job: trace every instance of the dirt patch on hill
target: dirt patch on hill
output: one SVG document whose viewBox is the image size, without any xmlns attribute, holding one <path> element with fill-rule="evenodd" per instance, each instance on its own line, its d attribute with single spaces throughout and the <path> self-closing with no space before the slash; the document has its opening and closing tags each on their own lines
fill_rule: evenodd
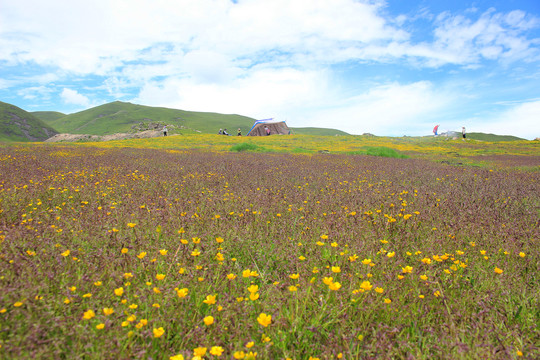
<svg viewBox="0 0 540 360">
<path fill-rule="evenodd" d="M 148 130 L 134 133 L 120 133 L 98 136 L 100 135 L 78 134 L 58 134 L 44 141 L 47 142 L 91 142 L 104 141 L 121 140 L 128 139 L 147 138 L 162 137 L 164 132 L 157 130 Z"/>
</svg>

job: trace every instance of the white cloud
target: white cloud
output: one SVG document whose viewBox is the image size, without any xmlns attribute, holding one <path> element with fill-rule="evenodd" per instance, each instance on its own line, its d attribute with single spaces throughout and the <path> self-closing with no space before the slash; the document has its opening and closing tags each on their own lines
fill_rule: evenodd
<svg viewBox="0 0 540 360">
<path fill-rule="evenodd" d="M 310 114 L 310 118 L 306 118 L 303 126 L 329 126 L 343 130 L 353 134 L 372 133 L 376 135 L 419 135 L 428 134 L 434 123 L 440 120 L 437 114 L 444 110 L 454 100 L 452 95 L 435 89 L 432 83 L 425 81 L 406 84 L 393 83 L 376 86 L 361 94 L 341 101 L 336 101 L 331 108 Z"/>
<path fill-rule="evenodd" d="M 487 119 L 482 119 L 485 125 L 476 125 L 475 131 L 488 132 L 503 135 L 513 135 L 531 140 L 540 137 L 540 100 L 533 101 L 515 105 L 499 114 Z"/>
<path fill-rule="evenodd" d="M 61 93 L 60 95 L 63 101 L 68 104 L 80 105 L 85 106 L 90 104 L 90 103 L 89 99 L 85 96 L 74 90 L 68 88 L 64 88 Z"/>
</svg>

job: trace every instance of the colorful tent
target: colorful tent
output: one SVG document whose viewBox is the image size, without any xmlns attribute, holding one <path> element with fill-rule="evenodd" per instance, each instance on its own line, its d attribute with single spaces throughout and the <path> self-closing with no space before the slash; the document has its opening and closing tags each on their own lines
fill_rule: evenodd
<svg viewBox="0 0 540 360">
<path fill-rule="evenodd" d="M 286 135 L 290 134 L 290 130 L 284 120 L 275 120 L 271 117 L 270 119 L 256 120 L 252 127 L 246 136 L 256 136 L 279 135 Z M 269 134 L 267 133 L 269 130 Z"/>
</svg>

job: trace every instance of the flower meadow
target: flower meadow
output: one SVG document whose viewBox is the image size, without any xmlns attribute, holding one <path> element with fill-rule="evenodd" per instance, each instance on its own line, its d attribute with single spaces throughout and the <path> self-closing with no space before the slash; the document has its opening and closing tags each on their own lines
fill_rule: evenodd
<svg viewBox="0 0 540 360">
<path fill-rule="evenodd" d="M 339 154 L 233 153 L 235 152 L 61 145 L 0 147 L 0 358 L 223 359 L 348 359 L 392 358 L 421 359 L 499 359 L 540 357 L 539 248 L 540 171 L 447 165 L 417 158 L 401 159 Z"/>
</svg>

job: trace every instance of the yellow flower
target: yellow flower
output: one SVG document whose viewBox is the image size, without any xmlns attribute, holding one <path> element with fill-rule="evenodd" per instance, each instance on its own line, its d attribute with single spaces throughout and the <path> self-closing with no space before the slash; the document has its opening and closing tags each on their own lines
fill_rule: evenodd
<svg viewBox="0 0 540 360">
<path fill-rule="evenodd" d="M 362 260 L 362 262 L 364 265 L 368 265 L 371 264 L 372 260 L 370 259 L 366 259 Z"/>
<path fill-rule="evenodd" d="M 131 228 L 133 228 L 138 224 L 134 223 L 127 223 L 127 226 Z"/>
<path fill-rule="evenodd" d="M 423 262 L 423 263 L 428 265 L 431 264 L 432 260 L 430 258 L 426 257 L 422 259 L 421 262 Z"/>
<path fill-rule="evenodd" d="M 92 294 L 90 293 L 86 293 L 88 294 L 85 294 L 81 297 L 85 298 L 88 298 L 92 296 Z"/>
<path fill-rule="evenodd" d="M 288 276 L 290 277 L 290 278 L 294 280 L 298 279 L 299 278 L 299 274 L 292 274 Z"/>
<path fill-rule="evenodd" d="M 126 279 L 128 279 L 134 276 L 133 275 L 132 273 L 124 273 L 123 277 Z"/>
<path fill-rule="evenodd" d="M 242 351 L 237 351 L 233 353 L 234 360 L 235 359 L 240 360 L 245 358 L 245 353 Z"/>
<path fill-rule="evenodd" d="M 425 296 L 421 294 L 418 296 L 420 299 L 424 299 Z"/>
<path fill-rule="evenodd" d="M 187 296 L 188 294 L 188 290 L 187 288 L 183 288 L 179 290 L 177 290 L 177 294 L 179 298 L 183 298 Z"/>
<path fill-rule="evenodd" d="M 103 311 L 104 315 L 108 316 L 114 313 L 114 309 L 112 308 L 103 308 Z"/>
<path fill-rule="evenodd" d="M 115 289 L 114 292 L 116 296 L 122 296 L 124 292 L 124 290 L 121 286 L 120 288 Z"/>
<path fill-rule="evenodd" d="M 202 301 L 207 304 L 212 305 L 216 303 L 216 295 L 208 295 L 205 300 Z"/>
<path fill-rule="evenodd" d="M 324 240 L 327 240 L 328 239 L 328 235 L 324 234 L 320 235 L 320 238 Z"/>
<path fill-rule="evenodd" d="M 190 254 L 195 257 L 200 255 L 202 253 L 197 249 L 196 249 Z"/>
<path fill-rule="evenodd" d="M 420 278 L 421 280 L 426 281 L 428 280 L 428 277 L 425 275 L 421 275 Z"/>
<path fill-rule="evenodd" d="M 434 296 L 437 297 L 439 297 L 441 295 L 440 290 L 439 292 L 438 290 L 434 292 Z"/>
<path fill-rule="evenodd" d="M 132 314 L 133 315 L 129 315 L 126 320 L 129 322 L 134 322 L 136 320 L 136 316 Z"/>
<path fill-rule="evenodd" d="M 156 274 L 156 278 L 159 282 L 159 280 L 163 280 L 166 276 L 165 274 Z"/>
<path fill-rule="evenodd" d="M 304 256 L 300 256 L 299 259 L 300 261 L 304 261 L 306 258 Z"/>
<path fill-rule="evenodd" d="M 62 253 L 60 254 L 65 257 L 66 257 L 70 255 L 70 250 L 67 250 Z"/>
<path fill-rule="evenodd" d="M 250 351 L 247 355 L 246 353 L 245 360 L 255 360 L 257 356 L 257 352 L 254 352 Z"/>
<path fill-rule="evenodd" d="M 334 282 L 328 285 L 330 290 L 336 291 L 340 289 L 341 288 L 341 284 L 338 282 Z"/>
<path fill-rule="evenodd" d="M 370 291 L 372 288 L 373 287 L 369 281 L 363 281 L 360 286 L 360 288 L 366 291 Z"/>
<path fill-rule="evenodd" d="M 84 312 L 83 317 L 83 319 L 87 320 L 91 319 L 96 316 L 95 315 L 94 311 L 91 309 Z"/>
<path fill-rule="evenodd" d="M 203 321 L 206 326 L 209 326 L 213 324 L 214 322 L 214 318 L 211 316 L 207 316 L 205 317 L 204 317 Z"/>
<path fill-rule="evenodd" d="M 193 237 L 192 239 L 193 243 L 197 244 L 200 243 L 201 239 L 197 237 Z"/>
<path fill-rule="evenodd" d="M 134 304 L 129 305 L 129 308 L 132 309 L 137 309 L 138 307 L 138 305 Z"/>
<path fill-rule="evenodd" d="M 519 255 L 519 256 L 523 258 L 527 255 L 523 252 L 520 252 Z"/>
<path fill-rule="evenodd" d="M 159 253 L 163 256 L 167 255 L 168 251 L 169 250 L 162 249 L 158 251 L 160 252 Z"/>
<path fill-rule="evenodd" d="M 160 308 L 160 305 L 158 303 L 154 303 L 153 302 L 152 307 L 156 308 Z"/>
<path fill-rule="evenodd" d="M 497 267 L 495 267 L 494 272 L 498 274 L 502 274 L 503 272 L 503 270 Z"/>
<path fill-rule="evenodd" d="M 128 249 L 126 248 L 122 248 L 121 252 L 122 254 L 126 254 L 128 251 Z"/>
<path fill-rule="evenodd" d="M 257 319 L 258 323 L 264 327 L 266 327 L 271 324 L 271 322 L 272 316 L 264 313 L 261 313 L 258 317 Z"/>
<path fill-rule="evenodd" d="M 259 291 L 259 286 L 254 284 L 248 287 L 248 291 L 251 293 L 255 293 Z"/>
<path fill-rule="evenodd" d="M 340 267 L 338 266 L 332 266 L 331 269 L 332 272 L 335 273 L 340 273 L 341 271 Z"/>
<path fill-rule="evenodd" d="M 153 330 L 153 334 L 155 338 L 159 338 L 160 337 L 165 333 L 165 329 L 164 331 L 163 327 L 158 327 L 160 328 L 154 328 Z"/>
<path fill-rule="evenodd" d="M 245 344 L 246 348 L 248 348 L 248 349 L 254 346 L 256 344 L 252 341 Z"/>
<path fill-rule="evenodd" d="M 254 301 L 258 299 L 260 295 L 258 294 L 260 293 L 250 293 L 249 297 L 250 299 L 250 300 Z"/>
<path fill-rule="evenodd" d="M 348 257 L 350 258 L 348 258 L 350 262 L 353 262 L 357 260 L 358 258 L 359 257 L 355 254 L 351 256 Z"/>
<path fill-rule="evenodd" d="M 225 258 L 224 259 L 224 255 L 218 252 L 215 257 L 216 260 L 222 262 L 223 262 Z"/>
<path fill-rule="evenodd" d="M 395 252 L 388 252 L 387 255 L 388 258 L 391 258 L 395 256 Z"/>
<path fill-rule="evenodd" d="M 206 354 L 207 348 L 202 347 L 198 347 L 194 349 L 194 356 L 197 356 L 202 357 Z"/>
<path fill-rule="evenodd" d="M 153 290 L 154 293 L 159 294 L 161 293 L 160 289 L 158 287 L 154 287 Z"/>
<path fill-rule="evenodd" d="M 180 274 L 184 274 L 185 273 L 185 269 L 182 267 L 181 267 L 178 272 Z"/>
<path fill-rule="evenodd" d="M 383 293 L 384 291 L 384 289 L 379 287 L 376 287 L 375 290 L 377 293 Z"/>
<path fill-rule="evenodd" d="M 518 350 L 517 349 L 516 354 L 518 357 L 522 357 L 523 355 L 522 351 Z"/>
<path fill-rule="evenodd" d="M 315 243 L 319 246 L 323 246 L 326 244 L 324 242 L 318 241 Z"/>
<path fill-rule="evenodd" d="M 218 346 L 213 346 L 210 350 L 210 354 L 220 357 L 224 351 L 224 349 L 222 347 Z"/>
<path fill-rule="evenodd" d="M 177 354 L 179 355 L 176 355 L 169 357 L 169 360 L 184 360 L 184 356 L 181 354 Z"/>
<path fill-rule="evenodd" d="M 102 284 L 102 282 L 100 281 L 94 282 L 94 285 L 97 286 L 101 286 Z"/>
<path fill-rule="evenodd" d="M 296 286 L 289 286 L 288 290 L 291 292 L 296 292 L 298 290 Z"/>
<path fill-rule="evenodd" d="M 333 277 L 324 277 L 323 279 L 323 283 L 327 285 L 331 285 L 329 284 L 333 283 Z"/>
<path fill-rule="evenodd" d="M 146 255 L 148 253 L 144 252 L 142 252 L 138 255 L 136 256 L 140 259 L 143 259 Z"/>
<path fill-rule="evenodd" d="M 216 237 L 216 242 L 219 243 L 223 243 L 224 239 L 220 237 Z"/>
<path fill-rule="evenodd" d="M 385 298 L 384 301 L 386 304 L 390 304 L 391 303 L 391 299 L 387 298 Z"/>
<path fill-rule="evenodd" d="M 402 272 L 405 274 L 406 273 L 411 273 L 413 269 L 411 266 L 404 266 L 406 267 L 402 268 Z"/>
<path fill-rule="evenodd" d="M 68 304 L 72 301 L 68 298 L 65 298 L 64 301 L 65 304 Z"/>
<path fill-rule="evenodd" d="M 105 324 L 103 323 L 99 323 L 101 324 L 96 325 L 96 329 L 100 330 L 104 328 L 105 326 Z"/>
</svg>

